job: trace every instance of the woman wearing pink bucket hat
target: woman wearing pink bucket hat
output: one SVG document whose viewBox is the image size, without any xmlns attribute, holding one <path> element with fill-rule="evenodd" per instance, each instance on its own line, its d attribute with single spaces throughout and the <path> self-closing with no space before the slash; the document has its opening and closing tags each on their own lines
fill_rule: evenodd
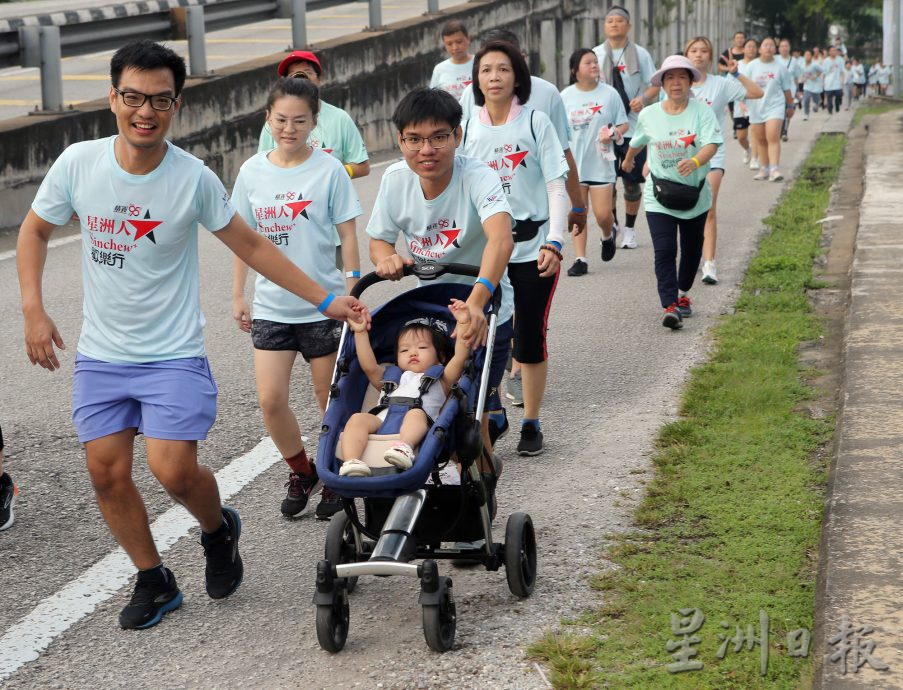
<svg viewBox="0 0 903 690">
<path fill-rule="evenodd" d="M 660 69 L 652 76 L 651 83 L 663 89 L 667 99 L 642 110 L 622 168 L 628 171 L 633 169 L 637 153 L 644 146 L 649 146 L 650 183 L 644 189 L 644 206 L 653 244 L 658 292 L 663 309 L 662 326 L 678 330 L 692 313 L 689 295 L 702 256 L 705 222 L 713 199 L 706 179 L 710 161 L 723 141 L 716 117 L 708 106 L 690 98 L 690 85 L 702 77 L 691 61 L 682 55 L 673 55 L 665 59 Z M 680 258 L 677 262 L 679 241 Z"/>
</svg>

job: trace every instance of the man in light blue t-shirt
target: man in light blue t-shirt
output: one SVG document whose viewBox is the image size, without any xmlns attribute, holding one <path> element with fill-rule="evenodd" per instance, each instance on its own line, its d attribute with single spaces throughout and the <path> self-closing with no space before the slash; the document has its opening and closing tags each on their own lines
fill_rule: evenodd
<svg viewBox="0 0 903 690">
<path fill-rule="evenodd" d="M 441 33 L 443 44 L 449 58 L 437 64 L 434 68 L 429 86 L 433 88 L 440 88 L 452 94 L 456 99 L 460 100 L 462 93 L 472 82 L 473 55 L 469 53 L 470 40 L 465 24 L 459 20 L 449 20 L 443 25 Z"/>
<path fill-rule="evenodd" d="M 480 161 L 455 154 L 462 138 L 461 122 L 462 109 L 453 96 L 440 89 L 420 88 L 411 92 L 400 101 L 393 116 L 399 148 L 405 159 L 389 167 L 384 174 L 366 231 L 370 238 L 370 255 L 379 276 L 395 280 L 402 278 L 405 263 L 459 263 L 479 267 L 479 279 L 448 275 L 437 279 L 474 285 L 466 302 L 470 315 L 469 328 L 455 335 L 464 338 L 474 347 L 487 342 L 487 324 L 483 310 L 497 288 L 503 291 L 489 374 L 488 415 L 483 430 L 485 448 L 491 452 L 492 445 L 508 426 L 498 393 L 510 349 L 512 336 L 513 294 L 506 270 L 513 248 L 512 221 L 513 215 L 496 172 Z M 481 467 L 490 490 L 494 490 L 495 472 L 490 463 L 484 461 Z M 410 258 L 402 258 L 395 246 L 400 237 Z"/>
<path fill-rule="evenodd" d="M 46 176 L 19 231 L 17 254 L 27 353 L 31 362 L 52 371 L 62 366 L 54 348 L 64 349 L 63 339 L 43 305 L 42 276 L 51 232 L 77 214 L 81 226 L 84 319 L 75 360 L 73 387 L 73 417 L 101 512 L 112 532 L 139 571 L 133 597 L 118 616 L 122 628 L 143 629 L 157 625 L 164 614 L 181 606 L 182 594 L 171 571 L 163 565 L 149 528 L 147 512 L 131 476 L 136 433 L 145 434 L 148 466 L 166 490 L 200 522 L 206 561 L 206 590 L 213 599 L 227 597 L 242 583 L 243 565 L 237 548 L 242 524 L 237 510 L 222 505 L 213 472 L 197 463 L 197 442 L 204 439 L 216 416 L 216 387 L 205 355 L 199 294 L 197 228 L 200 223 L 250 266 L 335 319 L 368 319 L 367 311 L 357 300 L 328 293 L 288 260 L 269 240 L 254 231 L 237 215 L 220 180 L 200 160 L 169 143 L 165 137 L 179 108 L 186 73 L 184 60 L 169 49 L 146 39 L 125 45 L 112 57 L 109 102 L 119 130 L 117 136 L 74 144 L 63 151 Z"/>
</svg>

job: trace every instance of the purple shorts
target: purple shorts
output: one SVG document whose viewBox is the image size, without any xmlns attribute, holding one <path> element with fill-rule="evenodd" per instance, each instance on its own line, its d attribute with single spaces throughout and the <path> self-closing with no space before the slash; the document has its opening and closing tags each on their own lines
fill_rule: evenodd
<svg viewBox="0 0 903 690">
<path fill-rule="evenodd" d="M 76 358 L 73 386 L 73 420 L 80 442 L 84 443 L 131 428 L 151 438 L 166 440 L 204 440 L 216 417 L 217 388 L 206 357 L 188 358 L 141 364 L 111 363 L 93 359 L 78 353 Z"/>
</svg>

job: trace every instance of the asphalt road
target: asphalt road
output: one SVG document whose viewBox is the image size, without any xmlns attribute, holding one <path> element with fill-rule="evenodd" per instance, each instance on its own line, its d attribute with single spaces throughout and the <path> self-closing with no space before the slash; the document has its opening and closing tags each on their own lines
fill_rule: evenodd
<svg viewBox="0 0 903 690">
<path fill-rule="evenodd" d="M 291 40 L 291 19 L 274 19 L 227 30 L 208 33 L 206 43 L 208 69 L 214 71 L 252 59 L 290 50 Z M 97 99 L 105 95 L 109 81 L 109 62 L 114 50 L 64 59 L 62 65 L 64 106 Z M 40 69 L 15 67 L 0 70 L 0 120 L 25 115 L 41 105 Z M 365 29 L 369 23 L 368 4 L 364 2 L 350 2 L 332 8 L 308 12 L 307 24 L 308 40 L 315 51 L 317 43 Z M 382 22 L 388 24 L 422 15 L 427 11 L 427 0 L 382 0 Z M 45 2 L 0 4 L 0 17 L 22 16 L 48 11 Z M 100 0 L 87 4 L 82 0 L 55 0 L 53 11 L 111 4 Z M 166 42 L 178 53 L 188 59 L 187 40 Z M 439 0 L 439 8 L 443 9 L 460 4 L 460 0 Z M 437 50 L 442 47 L 437 23 Z"/>
<path fill-rule="evenodd" d="M 122 632 L 115 619 L 131 588 L 111 586 L 111 597 L 56 637 L 40 658 L 17 669 L 7 681 L 10 688 L 404 687 L 545 688 L 533 662 L 524 658 L 524 646 L 558 621 L 601 601 L 585 579 L 603 565 L 597 560 L 606 533 L 628 528 L 630 511 L 650 470 L 648 458 L 655 430 L 675 416 L 680 384 L 708 350 L 707 330 L 730 307 L 765 217 L 784 185 L 753 181 L 740 164 L 739 146 L 729 140 L 728 171 L 722 190 L 719 286 L 697 286 L 693 292 L 695 314 L 680 332 L 661 328 L 648 232 L 641 216 L 638 250 L 619 250 L 611 264 L 598 260 L 598 229 L 592 225 L 590 275 L 580 278 L 561 277 L 550 321 L 550 384 L 542 417 L 548 450 L 538 458 L 517 458 L 513 433 L 500 443 L 507 465 L 500 486 L 496 535 L 502 540 L 506 516 L 517 509 L 531 512 L 538 530 L 541 575 L 533 598 L 520 602 L 507 591 L 504 574 L 440 567 L 454 577 L 458 614 L 457 647 L 441 656 L 428 651 L 421 632 L 417 582 L 398 578 L 363 579 L 351 600 L 351 631 L 346 649 L 334 657 L 317 648 L 312 601 L 316 560 L 321 558 L 326 526 L 309 516 L 290 522 L 278 514 L 287 469 L 277 461 L 230 500 L 244 516 L 242 551 L 246 565 L 246 581 L 234 596 L 219 602 L 208 599 L 203 590 L 203 559 L 196 528 L 163 556 L 185 591 L 185 604 L 151 631 Z M 80 448 L 70 422 L 70 380 L 80 322 L 81 286 L 77 243 L 52 248 L 45 269 L 45 301 L 67 344 L 62 371 L 51 373 L 30 366 L 24 354 L 11 237 L 0 237 L 0 353 L 0 416 L 7 445 L 7 469 L 22 488 L 15 527 L 0 535 L 0 636 L 116 548 L 94 503 Z M 207 348 L 220 389 L 218 421 L 201 449 L 202 460 L 217 471 L 255 447 L 265 434 L 255 397 L 250 342 L 230 321 L 230 255 L 216 239 L 201 233 L 202 302 L 207 318 Z M 818 113 L 810 122 L 794 121 L 782 168 L 790 178 L 826 117 Z M 292 402 L 305 433 L 315 438 L 317 420 L 307 371 L 297 368 Z M 169 509 L 172 502 L 154 482 L 139 451 L 134 470 L 152 521 Z M 369 178 L 355 181 L 365 209 L 371 208 L 383 167 L 377 167 Z M 366 294 L 374 306 L 400 286 L 385 284 Z M 16 653 L 9 638 L 0 637 L 0 667 Z M 363 217 L 357 231 L 366 255 Z M 515 426 L 521 411 L 508 410 Z M 567 249 L 565 267 L 574 259 Z M 669 662 L 663 646 L 660 662 Z"/>
</svg>

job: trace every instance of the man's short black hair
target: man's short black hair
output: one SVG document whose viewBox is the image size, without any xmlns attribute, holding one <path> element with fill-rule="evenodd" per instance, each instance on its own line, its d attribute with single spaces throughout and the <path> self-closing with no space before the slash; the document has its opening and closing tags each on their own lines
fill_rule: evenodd
<svg viewBox="0 0 903 690">
<path fill-rule="evenodd" d="M 427 122 L 447 123 L 451 130 L 455 130 L 461 123 L 463 111 L 459 103 L 450 93 L 438 88 L 420 87 L 413 90 L 403 97 L 396 107 L 392 119 L 399 133 L 403 133 L 404 129 L 409 126 Z"/>
<path fill-rule="evenodd" d="M 487 44 L 502 41 L 512 44 L 519 52 L 521 49 L 519 39 L 515 33 L 509 30 L 501 28 L 495 28 L 488 31 L 485 35 L 483 42 L 484 48 Z"/>
<path fill-rule="evenodd" d="M 507 41 L 492 41 L 484 45 L 474 58 L 472 74 L 472 86 L 474 103 L 481 108 L 485 103 L 485 96 L 479 86 L 479 73 L 481 60 L 488 52 L 501 52 L 508 56 L 511 62 L 515 79 L 514 94 L 521 104 L 525 104 L 530 96 L 532 84 L 530 72 L 523 55 L 517 46 Z"/>
<path fill-rule="evenodd" d="M 443 38 L 458 33 L 463 33 L 465 37 L 469 37 L 466 26 L 461 20 L 448 20 L 443 26 L 441 30 L 441 35 Z"/>
<path fill-rule="evenodd" d="M 175 91 L 174 95 L 178 96 L 182 91 L 186 77 L 186 68 L 184 59 L 169 48 L 148 39 L 141 39 L 127 44 L 116 51 L 111 60 L 110 67 L 111 84 L 118 89 L 121 76 L 124 70 L 128 68 L 144 71 L 165 68 L 170 70 L 174 76 Z"/>
</svg>

